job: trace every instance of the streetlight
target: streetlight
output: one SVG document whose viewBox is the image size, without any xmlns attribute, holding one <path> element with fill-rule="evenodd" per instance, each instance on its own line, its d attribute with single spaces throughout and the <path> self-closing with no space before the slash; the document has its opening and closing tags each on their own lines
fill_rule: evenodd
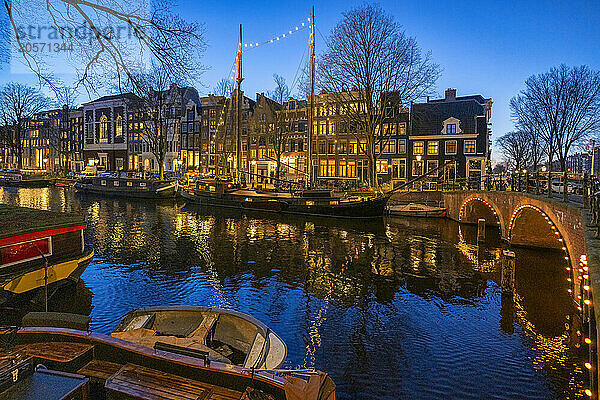
<svg viewBox="0 0 600 400">
<path fill-rule="evenodd" d="M 421 155 L 417 155 L 416 158 L 417 161 L 420 162 L 422 158 L 422 156 Z"/>
</svg>

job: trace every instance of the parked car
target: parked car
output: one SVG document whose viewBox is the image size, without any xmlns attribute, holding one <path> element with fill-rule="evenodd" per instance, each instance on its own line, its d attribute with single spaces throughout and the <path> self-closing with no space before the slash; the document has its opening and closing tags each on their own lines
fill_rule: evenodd
<svg viewBox="0 0 600 400">
<path fill-rule="evenodd" d="M 564 191 L 564 183 L 562 182 L 552 182 L 552 191 L 555 192 L 562 194 Z"/>
<path fill-rule="evenodd" d="M 579 182 L 575 182 L 571 183 L 569 188 L 569 192 L 573 194 L 577 194 L 582 195 L 583 193 L 583 184 Z"/>
</svg>

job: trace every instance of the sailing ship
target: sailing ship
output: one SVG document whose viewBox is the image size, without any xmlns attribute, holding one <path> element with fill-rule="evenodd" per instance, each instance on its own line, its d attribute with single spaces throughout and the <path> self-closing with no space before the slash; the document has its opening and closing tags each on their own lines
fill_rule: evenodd
<svg viewBox="0 0 600 400">
<path fill-rule="evenodd" d="M 32 313 L 25 316 L 21 328 L 15 327 L 0 329 L 0 398 L 15 398 L 92 399 L 211 399 L 335 400 L 335 385 L 326 373 L 313 370 L 289 370 L 248 368 L 214 360 L 206 352 L 157 341 L 152 348 L 111 336 L 89 331 L 89 317 L 58 313 Z"/>
<path fill-rule="evenodd" d="M 133 310 L 124 317 L 111 335 L 115 337 L 149 347 L 154 347 L 157 342 L 193 350 L 204 351 L 213 360 L 255 369 L 275 369 L 281 367 L 287 355 L 287 348 L 282 339 L 261 322 L 249 315 L 236 311 L 205 307 L 178 306 L 150 307 Z"/>
<path fill-rule="evenodd" d="M 76 282 L 92 259 L 94 250 L 85 246 L 84 237 L 85 222 L 81 216 L 6 205 L 0 205 L 0 303 L 4 303 L 17 295 L 28 293 L 41 288 L 53 290 L 56 286 L 71 281 Z"/>
<path fill-rule="evenodd" d="M 165 181 L 150 179 L 141 179 L 120 175 L 122 174 L 115 174 L 111 175 L 107 175 L 87 177 L 83 177 L 77 180 L 74 185 L 75 190 L 79 192 L 101 195 L 157 199 L 175 198 L 178 193 L 178 184 L 176 180 L 169 181 Z"/>
<path fill-rule="evenodd" d="M 242 73 L 242 28 L 240 24 L 239 48 L 237 54 L 237 88 L 234 92 L 237 116 L 236 121 L 236 151 L 235 164 L 236 180 L 232 182 L 226 180 L 198 181 L 182 190 L 181 194 L 189 203 L 201 205 L 222 207 L 253 211 L 262 211 L 327 217 L 350 218 L 375 218 L 384 216 L 387 201 L 391 195 L 379 193 L 369 196 L 362 196 L 334 195 L 331 190 L 299 190 L 295 192 L 261 192 L 247 188 L 243 188 L 240 183 L 245 176 L 252 175 L 247 171 L 243 171 L 241 163 L 242 158 L 241 149 L 241 84 L 243 80 Z M 307 154 L 312 155 L 313 129 L 312 117 L 314 113 L 315 61 L 315 39 L 314 6 L 311 20 L 311 88 Z M 314 189 L 314 181 L 311 168 L 307 165 L 309 186 Z"/>
</svg>

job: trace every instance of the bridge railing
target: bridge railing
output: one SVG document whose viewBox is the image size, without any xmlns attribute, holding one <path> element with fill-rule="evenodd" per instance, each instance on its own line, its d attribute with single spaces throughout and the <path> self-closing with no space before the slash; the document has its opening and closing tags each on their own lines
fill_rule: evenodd
<svg viewBox="0 0 600 400">
<path fill-rule="evenodd" d="M 573 202 L 587 207 L 590 194 L 591 181 L 585 174 L 584 176 L 560 172 L 531 172 L 525 170 L 521 171 L 515 171 L 499 174 L 490 174 L 482 176 L 473 175 L 467 178 L 457 178 L 445 176 L 434 177 L 424 181 L 416 182 L 407 188 L 407 190 L 420 191 L 445 191 L 468 190 L 507 191 L 528 193 L 538 195 L 545 195 L 551 198 L 561 198 L 565 202 Z"/>
</svg>

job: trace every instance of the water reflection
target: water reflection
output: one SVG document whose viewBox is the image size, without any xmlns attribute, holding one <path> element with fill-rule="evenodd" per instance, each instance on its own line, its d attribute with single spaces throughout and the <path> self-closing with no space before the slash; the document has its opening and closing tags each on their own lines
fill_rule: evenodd
<svg viewBox="0 0 600 400">
<path fill-rule="evenodd" d="M 502 296 L 499 288 L 501 243 L 498 233 L 489 229 L 485 243 L 477 244 L 475 227 L 459 226 L 451 221 L 388 219 L 372 222 L 271 216 L 185 206 L 176 202 L 157 203 L 93 197 L 80 197 L 65 189 L 0 189 L 1 202 L 47 209 L 82 212 L 89 222 L 85 240 L 95 246 L 96 256 L 77 290 L 55 296 L 51 308 L 75 311 L 93 316 L 93 329 L 109 333 L 121 317 L 132 308 L 151 305 L 198 304 L 232 308 L 252 314 L 278 332 L 288 344 L 288 367 L 316 367 L 329 371 L 338 385 L 339 398 L 555 398 L 576 397 L 581 393 L 584 376 L 577 332 L 577 321 L 567 294 L 563 258 L 551 252 L 517 249 L 516 299 Z"/>
</svg>

